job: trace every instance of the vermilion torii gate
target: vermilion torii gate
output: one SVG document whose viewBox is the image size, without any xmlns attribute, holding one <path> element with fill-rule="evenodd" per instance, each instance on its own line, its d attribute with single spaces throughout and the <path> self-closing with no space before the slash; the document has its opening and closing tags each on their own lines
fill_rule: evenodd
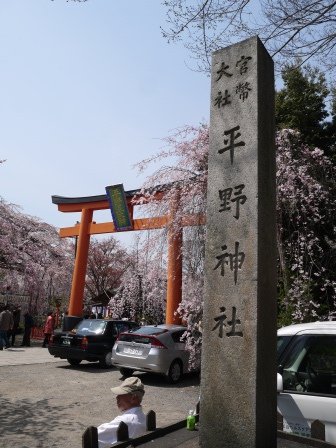
<svg viewBox="0 0 336 448">
<path fill-rule="evenodd" d="M 80 223 L 74 226 L 60 229 L 60 237 L 78 237 L 76 254 L 68 312 L 70 319 L 76 320 L 82 317 L 83 311 L 83 300 L 90 239 L 91 235 L 117 232 L 113 221 L 101 223 L 96 223 L 93 219 L 94 211 L 107 209 L 111 208 L 106 194 L 95 196 L 71 198 L 52 195 L 52 203 L 57 205 L 59 211 L 67 213 L 80 212 L 81 216 Z M 205 220 L 204 215 L 196 214 L 184 216 L 177 231 L 174 224 L 174 231 L 171 225 L 175 213 L 179 206 L 178 193 L 171 202 L 168 215 L 148 218 L 141 218 L 133 219 L 134 208 L 141 202 L 141 207 L 148 202 L 148 191 L 132 190 L 125 192 L 128 210 L 133 226 L 132 231 L 150 230 L 168 227 L 168 259 L 167 280 L 166 323 L 173 324 L 178 324 L 182 321 L 175 314 L 182 297 L 182 255 L 181 251 L 184 226 L 191 226 L 204 224 Z M 165 189 L 170 187 L 155 187 L 154 200 L 161 200 Z M 154 196 L 151 195 L 151 202 Z"/>
</svg>

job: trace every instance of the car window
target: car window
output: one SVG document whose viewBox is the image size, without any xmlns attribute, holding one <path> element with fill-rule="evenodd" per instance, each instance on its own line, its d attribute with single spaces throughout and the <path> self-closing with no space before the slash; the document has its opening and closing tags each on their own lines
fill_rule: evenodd
<svg viewBox="0 0 336 448">
<path fill-rule="evenodd" d="M 134 324 L 132 324 L 128 322 L 116 322 L 114 328 L 113 332 L 114 334 L 118 334 L 123 332 L 127 332 L 128 331 L 134 327 Z M 116 331 L 117 333 L 114 332 Z"/>
<path fill-rule="evenodd" d="M 278 361 L 292 338 L 292 336 L 278 336 L 277 339 L 277 349 Z"/>
<path fill-rule="evenodd" d="M 119 341 L 126 342 L 131 342 L 145 344 L 152 344 L 153 340 L 153 337 L 156 337 L 164 333 L 167 333 L 168 330 L 164 328 L 160 328 L 153 326 L 142 326 L 129 333 L 124 333 L 119 336 Z"/>
<path fill-rule="evenodd" d="M 175 343 L 185 343 L 185 339 L 183 337 L 182 341 L 181 339 L 186 332 L 185 330 L 181 330 L 174 332 L 171 334 L 172 338 Z"/>
<path fill-rule="evenodd" d="M 105 330 L 106 326 L 106 321 L 91 319 L 85 319 L 80 322 L 72 331 L 78 334 L 86 335 L 93 334 L 103 334 Z"/>
<path fill-rule="evenodd" d="M 126 342 L 130 342 L 144 344 L 151 344 L 153 340 L 154 339 L 150 336 L 146 337 L 147 336 L 137 335 L 132 332 L 133 333 L 125 333 L 120 335 L 119 337 L 119 341 Z"/>
<path fill-rule="evenodd" d="M 167 332 L 168 330 L 163 328 L 152 326 L 143 326 L 133 331 L 134 334 L 149 335 L 158 335 Z"/>
<path fill-rule="evenodd" d="M 293 391 L 303 393 L 316 393 L 324 395 L 336 395 L 336 336 L 296 336 L 295 343 L 287 357 L 283 359 L 283 374 L 284 390 Z"/>
</svg>

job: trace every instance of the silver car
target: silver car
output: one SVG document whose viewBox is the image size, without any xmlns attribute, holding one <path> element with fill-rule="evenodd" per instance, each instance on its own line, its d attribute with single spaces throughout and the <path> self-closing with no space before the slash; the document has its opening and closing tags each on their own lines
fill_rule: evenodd
<svg viewBox="0 0 336 448">
<path fill-rule="evenodd" d="M 164 374 L 171 383 L 175 383 L 179 381 L 184 373 L 189 371 L 188 367 L 189 353 L 185 348 L 185 342 L 180 340 L 186 332 L 187 328 L 183 326 L 163 324 L 161 325 L 153 325 L 143 326 L 134 331 L 120 334 L 112 349 L 112 364 L 117 367 L 123 376 L 130 376 L 136 371 L 150 372 Z"/>
</svg>

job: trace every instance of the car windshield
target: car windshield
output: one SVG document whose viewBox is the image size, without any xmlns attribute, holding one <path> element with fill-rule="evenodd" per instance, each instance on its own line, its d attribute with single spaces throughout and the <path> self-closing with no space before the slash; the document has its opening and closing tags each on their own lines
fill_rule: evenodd
<svg viewBox="0 0 336 448">
<path fill-rule="evenodd" d="M 107 322 L 102 320 L 88 319 L 86 319 L 82 321 L 74 328 L 73 332 L 77 334 L 87 335 L 90 334 L 103 334 L 106 327 Z"/>
</svg>

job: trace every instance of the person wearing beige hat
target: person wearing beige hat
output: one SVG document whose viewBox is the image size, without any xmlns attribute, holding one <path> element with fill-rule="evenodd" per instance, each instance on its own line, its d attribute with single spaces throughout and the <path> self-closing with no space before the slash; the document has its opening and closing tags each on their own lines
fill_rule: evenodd
<svg viewBox="0 0 336 448">
<path fill-rule="evenodd" d="M 146 431 L 146 417 L 142 410 L 141 403 L 145 392 L 144 390 L 144 386 L 139 378 L 135 377 L 129 377 L 122 382 L 119 386 L 111 388 L 112 393 L 116 395 L 117 406 L 122 413 L 111 421 L 98 426 L 98 440 L 99 448 L 107 448 L 117 442 L 117 438 L 116 433 L 119 425 L 122 421 L 127 424 L 130 439 L 136 437 Z"/>
</svg>

